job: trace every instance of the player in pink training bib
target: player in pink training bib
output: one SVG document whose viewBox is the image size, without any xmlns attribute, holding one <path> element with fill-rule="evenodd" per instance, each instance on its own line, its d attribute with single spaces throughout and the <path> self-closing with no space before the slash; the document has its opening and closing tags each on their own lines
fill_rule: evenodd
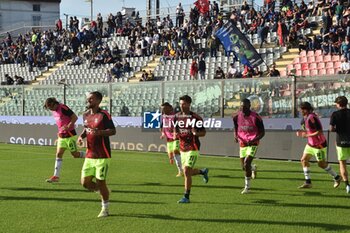
<svg viewBox="0 0 350 233">
<path fill-rule="evenodd" d="M 60 173 L 62 165 L 62 160 L 65 150 L 69 150 L 74 158 L 84 158 L 86 153 L 77 151 L 77 143 L 76 145 L 77 138 L 77 134 L 75 130 L 75 123 L 78 118 L 74 112 L 67 106 L 63 104 L 58 102 L 55 98 L 51 97 L 51 98 L 46 99 L 44 106 L 45 109 L 52 111 L 52 114 L 55 119 L 58 130 L 58 135 L 56 157 L 54 175 L 45 181 L 50 183 L 59 181 Z"/>
<path fill-rule="evenodd" d="M 178 138 L 174 138 L 174 121 L 175 113 L 174 113 L 172 105 L 171 105 L 167 102 L 166 102 L 161 105 L 162 109 L 162 115 L 161 134 L 160 138 L 163 139 L 165 138 L 167 141 L 167 151 L 170 162 L 170 164 L 174 164 L 174 159 L 178 170 L 176 177 L 179 177 L 183 175 L 183 171 L 182 167 L 180 151 L 179 144 L 179 140 Z"/>
<path fill-rule="evenodd" d="M 334 180 L 334 188 L 337 188 L 340 184 L 341 178 L 330 166 L 327 161 L 327 141 L 323 133 L 322 125 L 317 115 L 313 112 L 313 108 L 309 102 L 302 102 L 300 105 L 300 111 L 303 117 L 301 124 L 303 129 L 295 133 L 299 137 L 307 138 L 307 144 L 304 149 L 301 161 L 305 178 L 305 182 L 298 188 L 312 188 L 310 170 L 310 164 L 309 162 L 312 157 L 315 156 L 319 167 L 325 170 L 328 174 L 332 176 Z"/>
<path fill-rule="evenodd" d="M 242 167 L 245 172 L 245 187 L 241 193 L 246 194 L 250 192 L 250 183 L 251 179 L 256 177 L 256 165 L 252 164 L 252 162 L 255 156 L 259 142 L 259 140 L 263 138 L 265 134 L 265 131 L 262 119 L 258 114 L 250 109 L 251 104 L 249 99 L 243 99 L 241 102 L 241 108 L 237 115 L 233 117 L 234 127 L 234 133 L 235 141 L 240 143 L 240 158 Z"/>
</svg>

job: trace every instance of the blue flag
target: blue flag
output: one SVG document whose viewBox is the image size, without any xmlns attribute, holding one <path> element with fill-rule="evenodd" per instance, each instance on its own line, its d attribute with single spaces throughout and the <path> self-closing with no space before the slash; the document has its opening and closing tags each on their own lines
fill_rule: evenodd
<svg viewBox="0 0 350 233">
<path fill-rule="evenodd" d="M 252 68 L 256 67 L 263 63 L 263 61 L 261 57 L 253 46 L 249 41 L 237 27 L 230 21 L 229 21 L 219 29 L 216 33 L 216 37 L 219 38 L 224 47 L 226 52 L 233 52 L 242 64 Z"/>
</svg>

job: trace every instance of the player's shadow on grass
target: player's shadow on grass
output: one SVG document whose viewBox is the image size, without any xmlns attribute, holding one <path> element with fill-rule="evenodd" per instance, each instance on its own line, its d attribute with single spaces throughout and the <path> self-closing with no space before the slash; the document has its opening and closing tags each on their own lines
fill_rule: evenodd
<svg viewBox="0 0 350 233">
<path fill-rule="evenodd" d="M 217 185 L 205 184 L 206 185 L 199 184 L 194 183 L 193 186 L 197 188 L 214 189 L 242 189 L 242 186 L 221 185 Z M 183 184 L 172 184 L 154 183 L 143 183 L 139 184 L 117 184 L 115 185 L 130 186 L 149 186 L 166 187 L 183 187 Z M 274 189 L 260 188 L 256 188 L 256 190 L 271 191 L 275 190 Z"/>
<path fill-rule="evenodd" d="M 0 201 L 41 201 L 70 202 L 101 202 L 100 200 L 96 199 L 76 198 L 70 198 L 50 197 L 40 197 L 20 196 L 4 196 L 0 195 Z M 154 204 L 158 205 L 161 204 L 166 204 L 168 203 L 160 202 L 152 202 L 136 201 L 138 202 L 131 201 L 111 200 L 108 202 L 114 203 L 133 204 L 149 204 L 153 205 Z"/>
<path fill-rule="evenodd" d="M 206 223 L 227 223 L 242 224 L 246 224 L 250 225 L 255 224 L 261 225 L 262 224 L 269 225 L 280 226 L 285 228 L 285 226 L 297 227 L 320 228 L 327 231 L 342 230 L 350 230 L 350 225 L 331 224 L 319 222 L 298 222 L 276 221 L 263 220 L 243 219 L 228 219 L 224 218 L 220 219 L 214 219 L 192 218 L 185 218 L 175 217 L 170 215 L 150 214 L 122 214 L 117 216 L 122 217 L 134 218 L 145 219 L 155 219 L 169 221 L 199 222 Z"/>
<path fill-rule="evenodd" d="M 243 203 L 245 204 L 239 203 L 234 203 L 237 205 L 257 205 L 261 206 L 262 205 L 269 206 L 284 207 L 288 207 L 313 208 L 318 208 L 337 209 L 346 209 L 350 210 L 350 207 L 346 206 L 322 204 L 312 204 L 292 203 L 281 203 L 276 200 L 266 199 L 258 199 L 260 200 L 256 200 L 251 203 Z"/>
<path fill-rule="evenodd" d="M 13 191 L 32 191 L 49 192 L 87 192 L 86 190 L 82 189 L 69 189 L 53 188 L 49 189 L 47 188 L 43 188 L 25 187 L 17 187 L 15 188 L 0 188 L 3 189 Z M 53 185 L 52 187 L 54 187 Z M 58 187 L 57 185 L 56 187 Z"/>
<path fill-rule="evenodd" d="M 50 192 L 89 192 L 88 190 L 82 189 L 51 189 L 37 188 L 25 187 L 22 187 L 18 188 L 0 188 L 3 189 L 14 191 L 31 191 Z M 128 190 L 119 190 L 111 189 L 112 193 L 120 193 L 139 194 L 146 194 L 165 195 L 178 195 L 178 193 L 172 193 L 148 191 L 144 191 Z"/>
</svg>

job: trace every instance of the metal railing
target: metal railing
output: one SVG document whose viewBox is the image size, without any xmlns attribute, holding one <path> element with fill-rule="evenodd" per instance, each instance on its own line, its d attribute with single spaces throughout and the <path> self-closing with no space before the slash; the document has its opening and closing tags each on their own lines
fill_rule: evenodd
<svg viewBox="0 0 350 233">
<path fill-rule="evenodd" d="M 179 97 L 185 94 L 192 96 L 193 100 L 192 109 L 205 117 L 228 117 L 236 113 L 239 109 L 241 100 L 247 98 L 251 100 L 253 109 L 264 117 L 279 118 L 292 118 L 298 116 L 297 107 L 300 102 L 307 101 L 313 105 L 320 116 L 329 117 L 334 108 L 334 101 L 337 96 L 344 95 L 350 98 L 350 77 L 345 75 L 338 76 L 294 78 L 266 78 L 244 79 L 188 81 L 164 82 L 155 81 L 136 83 L 109 83 L 64 86 L 0 86 L 0 115 L 25 115 L 40 116 L 51 114 L 43 110 L 42 106 L 46 98 L 55 97 L 70 106 L 78 115 L 85 111 L 86 94 L 92 91 L 101 91 L 104 96 L 103 107 L 109 110 L 113 116 L 141 116 L 144 111 L 156 111 L 163 102 L 169 102 L 176 107 L 179 101 Z M 128 109 L 129 114 L 125 114 L 121 109 Z"/>
</svg>

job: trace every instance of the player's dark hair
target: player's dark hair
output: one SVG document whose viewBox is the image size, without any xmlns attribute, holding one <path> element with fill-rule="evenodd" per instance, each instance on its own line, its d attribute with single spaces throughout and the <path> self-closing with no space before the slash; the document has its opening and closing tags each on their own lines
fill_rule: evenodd
<svg viewBox="0 0 350 233">
<path fill-rule="evenodd" d="M 184 101 L 187 103 L 191 104 L 192 102 L 192 98 L 190 96 L 186 95 L 182 96 L 178 99 Z"/>
<path fill-rule="evenodd" d="M 166 102 L 165 102 L 160 106 L 165 107 L 172 107 L 172 105 L 170 103 Z"/>
<path fill-rule="evenodd" d="M 100 92 L 96 91 L 92 92 L 90 92 L 90 94 L 95 96 L 99 101 L 102 101 L 103 97 L 103 96 Z"/>
<path fill-rule="evenodd" d="M 249 104 L 250 106 L 251 103 L 249 99 L 246 98 L 241 101 L 243 104 Z"/>
<path fill-rule="evenodd" d="M 302 102 L 300 105 L 300 109 L 307 110 L 310 112 L 312 112 L 314 109 L 310 103 L 308 102 Z"/>
<path fill-rule="evenodd" d="M 335 103 L 339 104 L 340 107 L 346 107 L 348 103 L 348 99 L 344 96 L 339 96 L 335 99 Z"/>
<path fill-rule="evenodd" d="M 43 107 L 46 109 L 48 109 L 49 104 L 50 106 L 55 104 L 59 104 L 59 102 L 55 99 L 57 98 L 51 97 L 49 98 L 47 98 L 45 102 Z"/>
</svg>

